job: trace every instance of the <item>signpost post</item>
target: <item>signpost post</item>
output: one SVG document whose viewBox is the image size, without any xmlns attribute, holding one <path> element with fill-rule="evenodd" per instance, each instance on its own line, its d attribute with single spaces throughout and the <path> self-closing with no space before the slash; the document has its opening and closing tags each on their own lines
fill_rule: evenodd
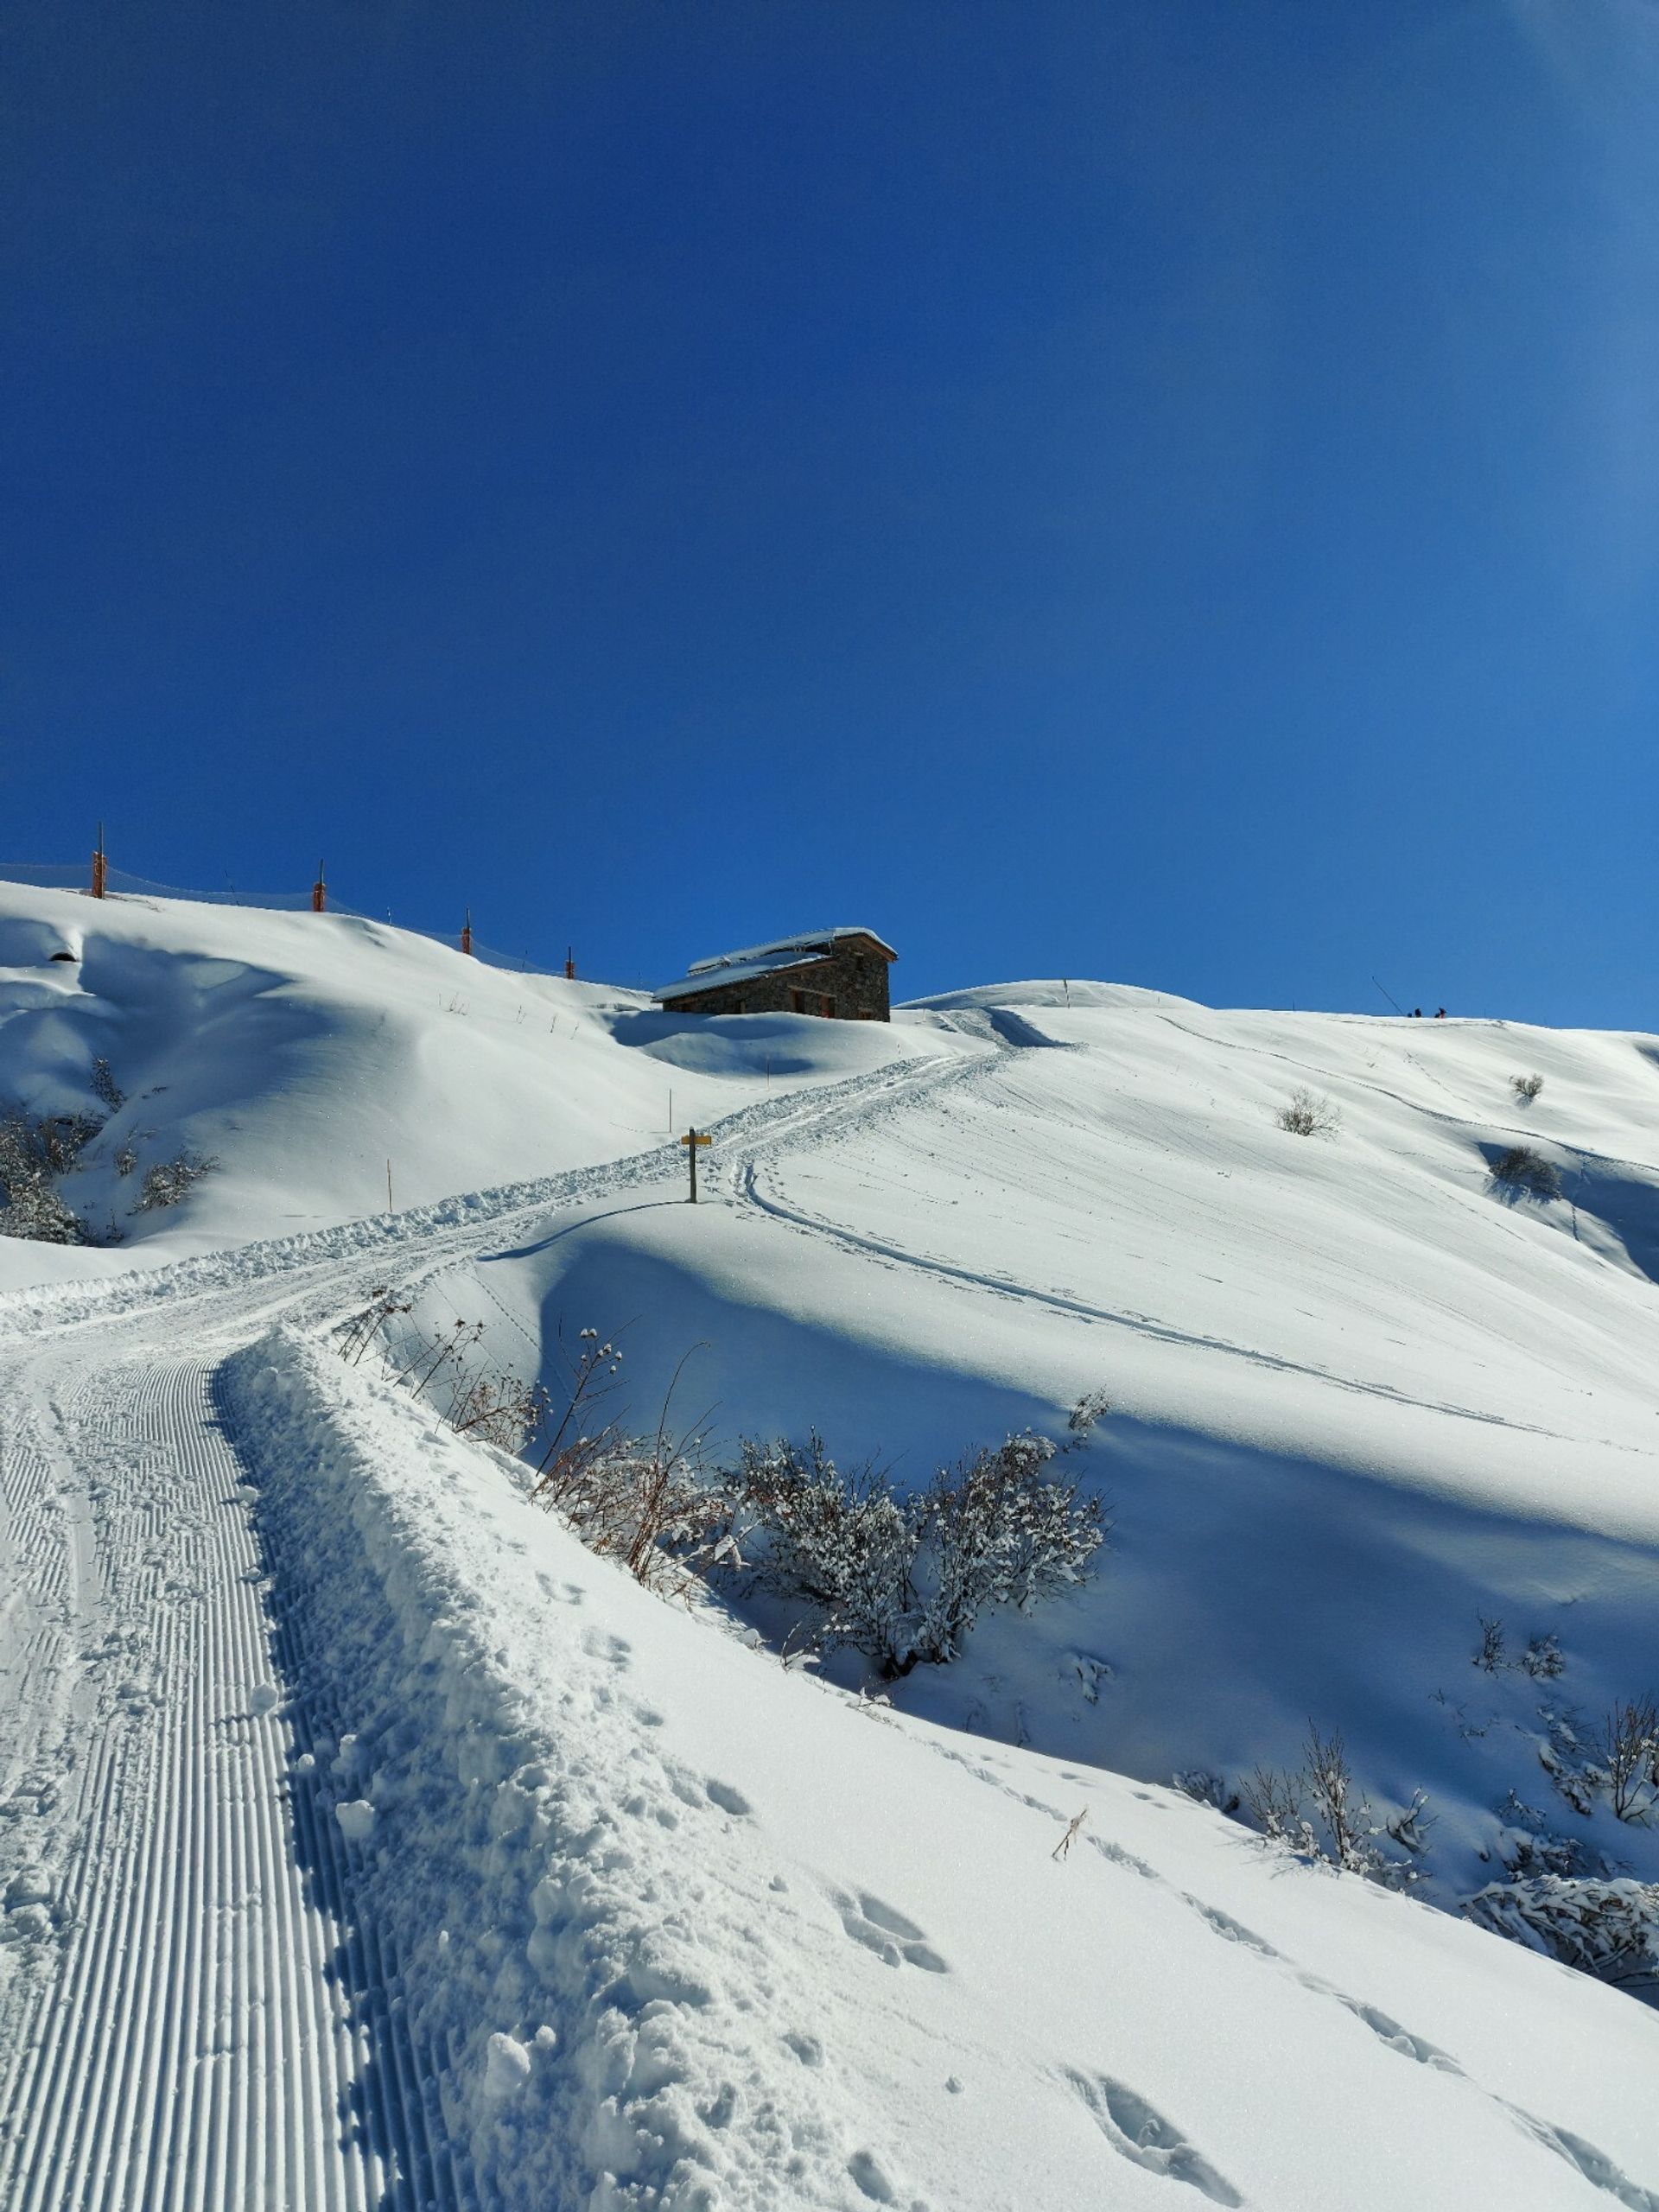
<svg viewBox="0 0 1659 2212">
<path fill-rule="evenodd" d="M 697 1178 L 696 1163 L 698 1148 L 712 1144 L 712 1139 L 709 1135 L 699 1133 L 693 1128 L 689 1133 L 679 1139 L 681 1145 L 688 1149 L 690 1170 L 690 1186 L 689 1203 L 697 1203 Z"/>
</svg>

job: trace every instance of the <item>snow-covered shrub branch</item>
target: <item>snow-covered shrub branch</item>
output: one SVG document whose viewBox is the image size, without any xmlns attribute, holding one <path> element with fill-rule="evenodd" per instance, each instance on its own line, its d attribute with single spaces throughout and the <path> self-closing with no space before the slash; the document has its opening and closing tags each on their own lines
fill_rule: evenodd
<svg viewBox="0 0 1659 2212">
<path fill-rule="evenodd" d="M 385 1286 L 335 1333 L 340 1355 L 355 1365 L 377 1347 L 386 1378 L 428 1401 L 451 1428 L 532 1459 L 532 1497 L 561 1516 L 593 1552 L 619 1560 L 646 1586 L 682 1592 L 702 1573 L 741 1573 L 806 1610 L 794 1633 L 819 1651 L 846 1646 L 865 1652 L 886 1680 L 955 1658 L 976 1620 L 992 1608 L 1024 1609 L 1084 1579 L 1107 1532 L 1100 1500 L 1052 1471 L 1061 1447 L 1032 1433 L 1011 1436 L 938 1471 L 923 1490 L 902 1497 L 882 1471 L 839 1469 L 815 1433 L 805 1446 L 743 1440 L 734 1466 L 709 1465 L 707 1415 L 683 1424 L 671 1416 L 685 1360 L 682 1359 L 653 1429 L 640 1433 L 612 1408 L 623 1361 L 619 1345 L 589 1328 L 559 1350 L 560 1378 L 553 1387 L 526 1380 L 485 1356 L 482 1324 L 457 1319 L 446 1332 L 410 1326 L 410 1304 Z M 1084 1442 L 1107 1406 L 1097 1394 L 1073 1409 L 1067 1452 Z"/>
<path fill-rule="evenodd" d="M 707 1466 L 708 1415 L 680 1427 L 671 1418 L 672 1403 L 690 1353 L 683 1357 L 669 1385 L 654 1432 L 635 1434 L 620 1418 L 590 1423 L 587 1416 L 614 1388 L 622 1353 L 594 1330 L 584 1330 L 566 1363 L 569 1383 L 566 1402 L 550 1430 L 532 1495 L 559 1514 L 596 1554 L 617 1559 L 639 1583 L 667 1594 L 684 1594 L 700 1573 L 731 1550 L 731 1505 L 722 1485 Z"/>
<path fill-rule="evenodd" d="M 61 1244 L 78 1244 L 91 1241 L 85 1224 L 67 1205 L 57 1187 L 59 1179 L 73 1172 L 83 1149 L 103 1125 L 99 1120 L 88 1115 L 38 1116 L 15 1105 L 0 1111 L 0 1190 L 6 1201 L 0 1211 L 0 1235 Z"/>
<path fill-rule="evenodd" d="M 1534 1147 L 1522 1145 L 1507 1147 L 1491 1163 L 1490 1171 L 1493 1183 L 1506 1190 L 1547 1200 L 1560 1198 L 1563 1191 L 1559 1170 Z"/>
<path fill-rule="evenodd" d="M 1560 1794 L 1580 1817 L 1590 1817 L 1598 1795 L 1604 1796 L 1615 1817 L 1627 1825 L 1646 1826 L 1659 1807 L 1659 1701 L 1649 1692 L 1615 1701 L 1597 1723 L 1588 1721 L 1575 1708 L 1543 1706 L 1538 1709 L 1548 1733 L 1539 1747 L 1539 1759 Z M 1548 1671 L 1560 1674 L 1559 1663 Z"/>
<path fill-rule="evenodd" d="M 1614 1986 L 1641 1994 L 1659 1991 L 1659 1885 L 1628 1878 L 1602 1879 L 1545 1872 L 1484 1887 L 1465 1903 L 1464 1913 L 1478 1924 Z"/>
<path fill-rule="evenodd" d="M 1340 1110 L 1331 1100 L 1303 1087 L 1293 1091 L 1290 1101 L 1276 1116 L 1278 1127 L 1287 1132 L 1302 1135 L 1334 1135 L 1340 1130 Z"/>
<path fill-rule="evenodd" d="M 525 1381 L 509 1367 L 499 1365 L 480 1352 L 484 1325 L 457 1319 L 447 1332 L 404 1327 L 411 1306 L 383 1286 L 375 1290 L 372 1304 L 341 1324 L 334 1334 L 342 1359 L 356 1366 L 372 1345 L 379 1348 L 385 1379 L 405 1387 L 431 1404 L 448 1427 L 513 1453 L 523 1450 L 545 1419 L 549 1396 L 540 1383 Z"/>
<path fill-rule="evenodd" d="M 95 1095 L 111 1114 L 119 1110 L 125 1102 L 125 1097 L 114 1076 L 111 1064 L 107 1058 L 99 1056 L 93 1059 L 90 1077 L 91 1086 Z"/>
<path fill-rule="evenodd" d="M 42 1116 L 15 1103 L 0 1108 L 0 1234 L 62 1244 L 121 1243 L 124 1234 L 112 1217 L 101 1236 L 69 1204 L 59 1185 L 84 1165 L 82 1154 L 107 1124 L 107 1115 L 83 1110 Z M 134 1213 L 176 1205 L 195 1182 L 215 1168 L 218 1161 L 185 1147 L 171 1160 L 153 1164 L 144 1173 Z M 118 1112 L 126 1102 L 108 1059 L 100 1057 L 92 1060 L 90 1089 L 110 1116 Z M 154 1131 L 127 1132 L 114 1152 L 111 1163 L 123 1178 L 137 1167 L 137 1142 Z"/>
<path fill-rule="evenodd" d="M 645 1586 L 678 1592 L 720 1552 L 730 1531 L 730 1501 L 704 1462 L 706 1419 L 677 1428 L 670 1419 L 676 1387 L 671 1384 L 655 1431 L 641 1435 L 600 1409 L 617 1389 L 623 1354 L 615 1344 L 585 1328 L 572 1349 L 558 1339 L 562 1379 L 555 1389 L 492 1359 L 486 1351 L 483 1324 L 458 1319 L 446 1331 L 410 1325 L 411 1303 L 382 1285 L 369 1305 L 335 1332 L 340 1355 L 354 1366 L 376 1348 L 385 1379 L 420 1396 L 450 1429 L 513 1455 L 533 1454 L 532 1497 L 561 1516 L 590 1550 L 619 1561 Z"/>
<path fill-rule="evenodd" d="M 1659 1802 L 1659 1708 L 1651 1693 L 1615 1703 L 1604 1717 L 1596 1746 L 1609 1804 L 1616 1817 L 1627 1823 L 1644 1823 Z"/>
<path fill-rule="evenodd" d="M 865 1653 L 885 1680 L 906 1675 L 917 1664 L 950 1662 L 982 1613 L 997 1607 L 1024 1609 L 1084 1580 L 1107 1532 L 1100 1500 L 1051 1472 L 1059 1446 L 1028 1433 L 969 1454 L 909 1497 L 898 1495 L 887 1474 L 869 1465 L 843 1471 L 813 1433 L 805 1446 L 747 1439 L 723 1480 L 734 1515 L 734 1544 L 763 1587 L 812 1610 L 798 1632 L 820 1651 L 844 1645 Z M 1080 1440 L 1103 1408 L 1073 1425 Z"/>
<path fill-rule="evenodd" d="M 181 1202 L 193 1185 L 218 1167 L 217 1159 L 185 1147 L 169 1160 L 153 1164 L 144 1173 L 137 1201 L 131 1211 L 137 1212 L 171 1207 Z"/>
<path fill-rule="evenodd" d="M 1537 1633 L 1530 1637 L 1520 1655 L 1512 1660 L 1508 1656 L 1504 1624 L 1500 1618 L 1478 1614 L 1479 1642 L 1471 1661 L 1476 1667 L 1492 1675 L 1514 1668 L 1537 1680 L 1552 1680 L 1561 1675 L 1566 1663 L 1555 1631 Z"/>
<path fill-rule="evenodd" d="M 1258 1767 L 1239 1786 L 1244 1812 L 1269 1842 L 1307 1859 L 1319 1859 L 1392 1888 L 1409 1888 L 1420 1880 L 1432 1821 L 1426 1793 L 1416 1789 L 1408 1805 L 1390 1818 L 1379 1818 L 1353 1775 L 1339 1731 L 1324 1734 L 1310 1721 L 1300 1769 Z"/>
</svg>

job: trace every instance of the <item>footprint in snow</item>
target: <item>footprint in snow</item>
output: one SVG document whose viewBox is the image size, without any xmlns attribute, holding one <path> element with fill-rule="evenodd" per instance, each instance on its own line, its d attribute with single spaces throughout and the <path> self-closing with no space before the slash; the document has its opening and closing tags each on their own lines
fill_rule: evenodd
<svg viewBox="0 0 1659 2212">
<path fill-rule="evenodd" d="M 874 2152 L 865 2149 L 855 2152 L 848 2160 L 848 2173 L 863 2196 L 872 2202 L 886 2205 L 896 2203 L 897 2196 L 893 2185 Z"/>
<path fill-rule="evenodd" d="M 543 1595 L 556 1601 L 577 1606 L 584 1602 L 585 1592 L 582 1587 L 573 1583 L 556 1581 L 555 1578 L 545 1572 L 537 1571 L 537 1580 Z"/>
<path fill-rule="evenodd" d="M 1189 2184 L 1216 2203 L 1234 2208 L 1243 2204 L 1241 2196 L 1167 2120 L 1135 2091 L 1111 2077 L 1069 2070 L 1066 2077 L 1110 2146 L 1127 2160 L 1153 2172 Z"/>
<path fill-rule="evenodd" d="M 1278 1960 L 1283 1955 L 1268 1942 L 1220 1909 L 1206 1904 L 1198 1898 L 1189 1897 L 1185 1899 L 1214 1932 L 1224 1940 L 1237 1943 L 1267 1959 Z"/>
<path fill-rule="evenodd" d="M 715 1779 L 708 1779 L 705 1783 L 708 1797 L 718 1808 L 734 1816 L 749 1815 L 753 1809 L 747 1800 L 735 1789 Z"/>
<path fill-rule="evenodd" d="M 899 1912 L 868 1893 L 861 1893 L 855 1897 L 839 1894 L 835 1900 L 846 1934 L 873 1953 L 885 1963 L 896 1968 L 906 1963 L 931 1973 L 949 1973 L 948 1964 L 927 1942 L 924 1930 Z"/>
<path fill-rule="evenodd" d="M 1464 2070 L 1456 2060 L 1428 2041 L 1411 2032 L 1378 2008 L 1354 1998 L 1310 1975 L 1300 1977 L 1309 1989 L 1332 1996 L 1390 2049 L 1435 2070 L 1461 2075 Z"/>
<path fill-rule="evenodd" d="M 590 1657 L 606 1661 L 620 1669 L 626 1670 L 630 1663 L 632 1646 L 624 1637 L 589 1628 L 583 1632 L 582 1649 Z"/>
<path fill-rule="evenodd" d="M 1659 2212 L 1659 2195 L 1632 2181 L 1610 2158 L 1595 2145 L 1568 2130 L 1555 2127 L 1500 2098 L 1498 2101 L 1529 2134 L 1573 2167 L 1586 2182 L 1612 2197 L 1614 2202 L 1633 2212 Z"/>
</svg>

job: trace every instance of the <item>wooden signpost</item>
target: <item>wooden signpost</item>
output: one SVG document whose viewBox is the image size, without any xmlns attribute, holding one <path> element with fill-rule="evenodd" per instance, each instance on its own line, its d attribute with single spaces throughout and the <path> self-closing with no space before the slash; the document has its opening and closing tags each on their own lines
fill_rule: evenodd
<svg viewBox="0 0 1659 2212">
<path fill-rule="evenodd" d="M 696 1162 L 698 1148 L 712 1144 L 712 1139 L 709 1135 L 699 1133 L 694 1128 L 679 1140 L 681 1146 L 687 1147 L 690 1167 L 690 1186 L 689 1203 L 697 1203 L 697 1180 Z"/>
</svg>

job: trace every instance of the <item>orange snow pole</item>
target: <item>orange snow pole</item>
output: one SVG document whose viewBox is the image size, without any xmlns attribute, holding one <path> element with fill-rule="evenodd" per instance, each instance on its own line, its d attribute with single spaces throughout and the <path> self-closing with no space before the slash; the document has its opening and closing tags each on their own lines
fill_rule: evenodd
<svg viewBox="0 0 1659 2212">
<path fill-rule="evenodd" d="M 107 881 L 107 863 L 104 848 L 104 828 L 101 821 L 98 825 L 98 832 L 95 849 L 92 857 L 91 895 L 99 899 L 105 898 Z"/>
<path fill-rule="evenodd" d="M 461 935 L 460 948 L 462 954 L 469 956 L 473 955 L 473 935 L 470 917 L 470 908 L 466 910 L 463 928 Z"/>
<path fill-rule="evenodd" d="M 311 892 L 311 912 L 321 913 L 326 911 L 327 890 L 323 861 L 320 860 L 317 877 Z"/>
<path fill-rule="evenodd" d="M 574 980 L 575 976 L 575 969 L 574 961 L 573 948 L 568 946 L 567 957 L 564 968 L 564 975 L 567 979 Z"/>
</svg>

